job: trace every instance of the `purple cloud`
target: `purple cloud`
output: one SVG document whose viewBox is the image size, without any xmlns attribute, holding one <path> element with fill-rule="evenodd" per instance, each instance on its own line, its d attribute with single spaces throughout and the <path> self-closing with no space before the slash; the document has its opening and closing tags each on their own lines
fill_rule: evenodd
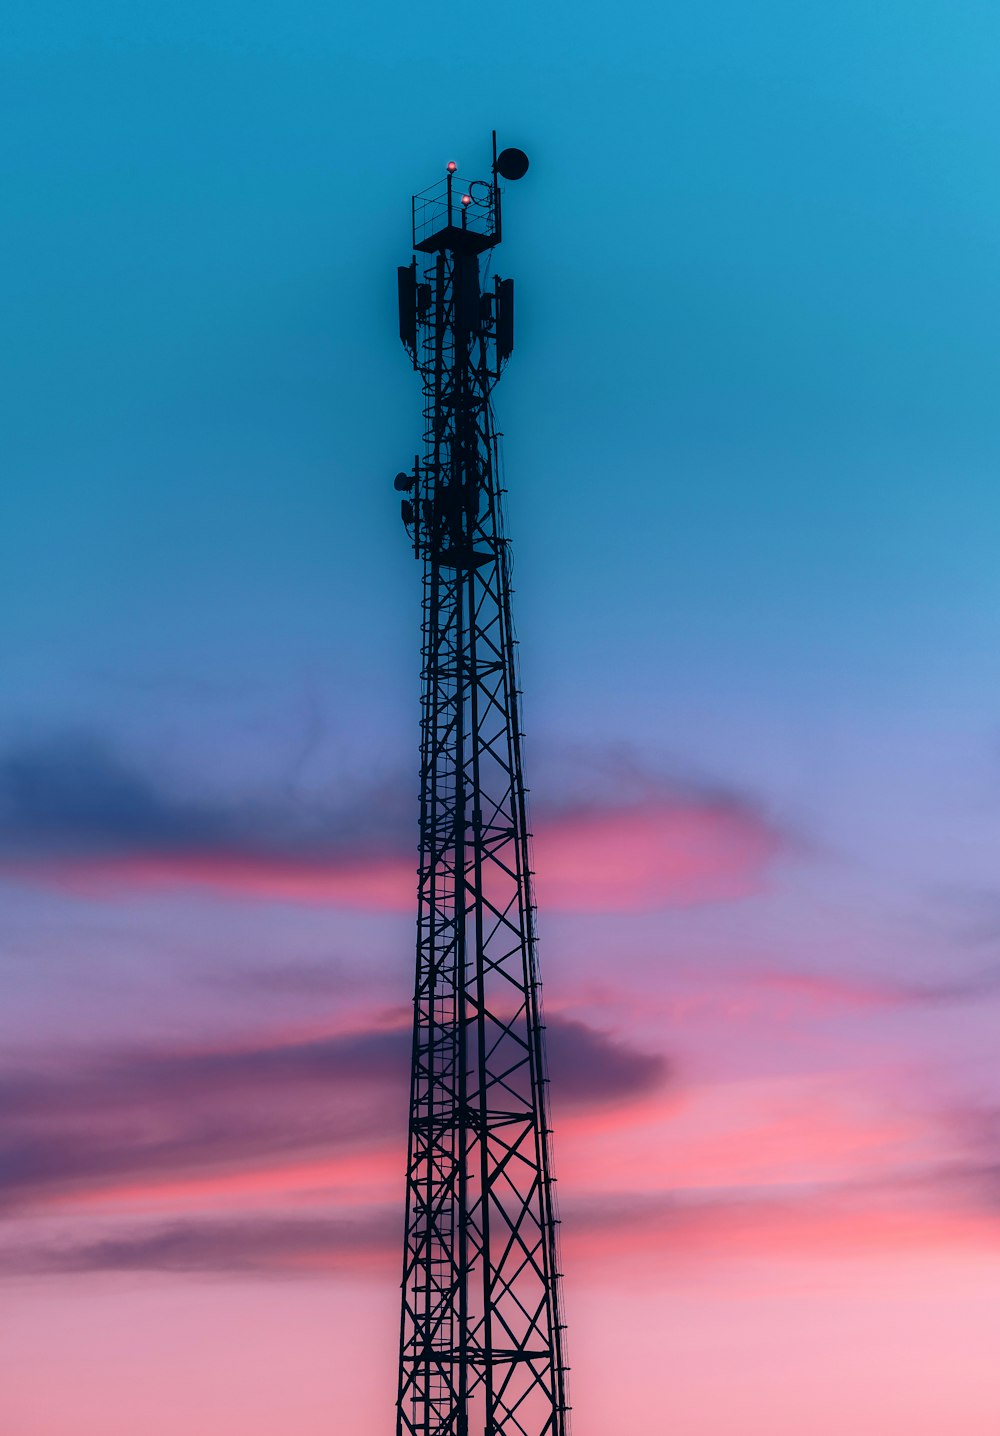
<svg viewBox="0 0 1000 1436">
<path fill-rule="evenodd" d="M 0 1143 L 0 1202 L 20 1209 L 83 1190 L 162 1180 L 250 1164 L 273 1165 L 389 1143 L 404 1144 L 405 1096 L 411 1041 L 408 1026 L 388 1023 L 317 1038 L 252 1043 L 217 1049 L 197 1048 L 154 1051 L 117 1051 L 78 1060 L 60 1069 L 0 1071 L 0 1106 L 8 1113 L 5 1138 Z M 556 1016 L 547 1024 L 552 1068 L 562 1103 L 584 1106 L 629 1100 L 659 1086 L 670 1074 L 663 1057 L 641 1052 L 583 1023 Z"/>
</svg>

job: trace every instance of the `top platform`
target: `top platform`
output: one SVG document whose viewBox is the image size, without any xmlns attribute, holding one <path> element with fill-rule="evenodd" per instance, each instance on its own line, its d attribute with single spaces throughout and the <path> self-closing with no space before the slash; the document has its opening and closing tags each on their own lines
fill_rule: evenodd
<svg viewBox="0 0 1000 1436">
<path fill-rule="evenodd" d="M 419 241 L 414 240 L 414 247 L 417 251 L 430 252 L 445 250 L 469 253 L 480 253 L 495 246 L 499 240 L 498 235 L 488 235 L 469 229 L 453 225 L 447 225 L 440 230 Z"/>
<path fill-rule="evenodd" d="M 468 253 L 480 253 L 495 246 L 500 240 L 498 192 L 495 182 L 483 180 L 465 181 L 450 171 L 445 178 L 412 198 L 413 248 L 421 252 L 452 251 Z"/>
</svg>

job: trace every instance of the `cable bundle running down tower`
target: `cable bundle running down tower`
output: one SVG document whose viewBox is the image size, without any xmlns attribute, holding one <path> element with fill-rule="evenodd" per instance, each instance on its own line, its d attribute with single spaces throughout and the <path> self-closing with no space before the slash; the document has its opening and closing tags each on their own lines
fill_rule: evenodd
<svg viewBox="0 0 1000 1436">
<path fill-rule="evenodd" d="M 540 1013 L 515 651 L 511 614 L 509 540 L 505 537 L 491 392 L 513 347 L 513 284 L 505 278 L 485 288 L 481 268 L 501 239 L 501 180 L 517 180 L 528 170 L 527 157 L 517 149 L 495 152 L 491 179 L 462 183 L 452 162 L 443 181 L 413 198 L 413 262 L 399 271 L 400 337 L 424 383 L 424 454 L 395 479 L 406 527 L 423 570 L 420 846 L 417 948 L 396 1436 L 567 1436 L 568 1413 L 542 1019 Z"/>
</svg>

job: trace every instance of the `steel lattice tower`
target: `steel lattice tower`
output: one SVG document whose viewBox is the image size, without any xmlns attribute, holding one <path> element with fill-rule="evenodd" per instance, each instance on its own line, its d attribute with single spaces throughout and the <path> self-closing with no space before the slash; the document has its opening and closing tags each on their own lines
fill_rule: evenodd
<svg viewBox="0 0 1000 1436">
<path fill-rule="evenodd" d="M 484 281 L 492 251 L 501 239 L 501 179 L 520 179 L 529 164 L 520 150 L 495 151 L 491 179 L 463 183 L 450 163 L 444 180 L 413 199 L 413 262 L 399 271 L 400 336 L 424 382 L 424 454 L 396 479 L 406 526 L 423 569 L 421 776 L 418 916 L 397 1422 L 397 1436 L 567 1436 L 568 1414 L 543 1034 L 537 966 L 507 539 L 491 394 L 513 346 L 513 288 L 511 280 Z"/>
</svg>

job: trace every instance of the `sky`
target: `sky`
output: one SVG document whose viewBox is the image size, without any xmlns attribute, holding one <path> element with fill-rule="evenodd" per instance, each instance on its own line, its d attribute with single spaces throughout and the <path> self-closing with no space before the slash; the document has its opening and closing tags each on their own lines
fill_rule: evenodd
<svg viewBox="0 0 1000 1436">
<path fill-rule="evenodd" d="M 517 350 L 497 393 L 510 508 L 555 1125 L 575 1436 L 638 1430 L 682 1436 L 997 1436 L 1000 1302 L 1000 786 L 999 331 L 1000 139 L 994 84 L 1000 12 L 983 2 L 790 3 L 425 5 L 34 0 L 11 7 L 0 57 L 2 395 L 0 517 L 0 1269 L 0 1424 L 7 1436 L 372 1436 L 393 1428 L 415 878 L 419 583 L 391 484 L 420 442 L 420 393 L 396 335 L 394 266 L 409 262 L 409 197 L 456 162 L 485 173 L 491 129 L 531 155 L 529 175 L 508 190 L 499 271 L 517 280 Z"/>
</svg>

